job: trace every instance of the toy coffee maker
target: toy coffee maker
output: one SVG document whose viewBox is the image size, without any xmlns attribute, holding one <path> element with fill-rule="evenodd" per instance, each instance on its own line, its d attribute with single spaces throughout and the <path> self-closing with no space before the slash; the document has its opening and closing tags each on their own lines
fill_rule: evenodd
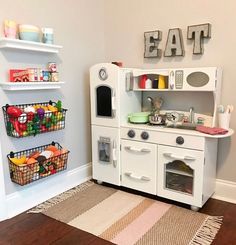
<svg viewBox="0 0 236 245">
<path fill-rule="evenodd" d="M 160 114 L 160 110 L 162 105 L 163 105 L 163 99 L 161 98 L 153 98 L 149 97 L 147 98 L 151 103 L 152 111 L 150 115 L 149 116 L 149 123 L 153 125 L 165 125 L 166 121 L 166 114 Z"/>
</svg>

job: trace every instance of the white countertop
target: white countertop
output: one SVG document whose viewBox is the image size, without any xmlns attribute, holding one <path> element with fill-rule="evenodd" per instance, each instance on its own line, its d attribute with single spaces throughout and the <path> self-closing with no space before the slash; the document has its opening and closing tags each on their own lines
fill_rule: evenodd
<svg viewBox="0 0 236 245">
<path fill-rule="evenodd" d="M 121 128 L 129 128 L 153 131 L 165 132 L 168 133 L 173 133 L 185 135 L 189 135 L 201 137 L 212 138 L 224 138 L 232 136 L 234 134 L 234 130 L 233 129 L 229 129 L 227 134 L 223 134 L 213 135 L 202 133 L 198 131 L 194 130 L 184 129 L 174 128 L 170 128 L 163 126 L 154 126 L 146 124 L 137 124 L 127 123 L 122 125 L 121 124 Z"/>
</svg>

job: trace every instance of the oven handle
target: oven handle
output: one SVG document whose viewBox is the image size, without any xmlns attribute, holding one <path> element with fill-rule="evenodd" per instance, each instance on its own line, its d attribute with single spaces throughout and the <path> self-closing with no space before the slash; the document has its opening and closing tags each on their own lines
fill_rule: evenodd
<svg viewBox="0 0 236 245">
<path fill-rule="evenodd" d="M 168 157 L 178 160 L 188 160 L 192 161 L 196 160 L 196 158 L 191 156 L 179 156 L 172 153 L 164 153 L 162 154 L 166 157 Z"/>
<path fill-rule="evenodd" d="M 138 149 L 131 146 L 125 146 L 125 149 L 130 151 L 137 152 L 145 153 L 149 153 L 152 151 L 150 149 L 142 148 L 143 149 Z"/>
<path fill-rule="evenodd" d="M 118 167 L 117 166 L 117 162 L 116 151 L 117 149 L 115 140 L 114 139 L 112 146 L 112 160 L 114 168 Z"/>
<path fill-rule="evenodd" d="M 126 172 L 125 175 L 133 179 L 146 181 L 150 181 L 151 179 L 149 177 L 145 176 L 136 176 L 132 173 L 130 172 Z"/>
</svg>

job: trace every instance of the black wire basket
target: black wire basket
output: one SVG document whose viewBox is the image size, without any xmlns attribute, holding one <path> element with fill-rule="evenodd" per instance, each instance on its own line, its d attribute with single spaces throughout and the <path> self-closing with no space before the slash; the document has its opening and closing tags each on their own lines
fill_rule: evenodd
<svg viewBox="0 0 236 245">
<path fill-rule="evenodd" d="M 12 137 L 19 138 L 30 136 L 34 136 L 38 134 L 45 133 L 52 131 L 60 130 L 65 128 L 65 123 L 66 113 L 67 109 L 63 109 L 61 105 L 61 101 L 56 102 L 48 101 L 50 102 L 34 103 L 30 104 L 10 105 L 6 105 L 2 107 L 7 135 Z"/>
<path fill-rule="evenodd" d="M 12 181 L 22 186 L 52 175 L 62 171 L 67 168 L 67 163 L 69 151 L 65 149 L 64 150 L 59 143 L 53 142 L 50 144 L 41 146 L 22 151 L 16 152 L 15 153 L 11 152 L 7 155 L 9 165 L 10 177 Z"/>
</svg>

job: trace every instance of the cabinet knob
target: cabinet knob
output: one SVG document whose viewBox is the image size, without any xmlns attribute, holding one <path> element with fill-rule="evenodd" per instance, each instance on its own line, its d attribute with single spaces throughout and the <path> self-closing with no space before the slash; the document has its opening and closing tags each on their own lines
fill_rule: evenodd
<svg viewBox="0 0 236 245">
<path fill-rule="evenodd" d="M 129 130 L 127 134 L 130 138 L 134 138 L 135 136 L 135 131 L 133 130 Z"/>
<path fill-rule="evenodd" d="M 141 133 L 141 137 L 143 140 L 147 140 L 149 138 L 149 134 L 148 133 L 144 131 L 144 132 Z"/>
<path fill-rule="evenodd" d="M 184 144 L 184 138 L 182 136 L 178 136 L 176 139 L 176 143 L 180 145 Z"/>
</svg>

